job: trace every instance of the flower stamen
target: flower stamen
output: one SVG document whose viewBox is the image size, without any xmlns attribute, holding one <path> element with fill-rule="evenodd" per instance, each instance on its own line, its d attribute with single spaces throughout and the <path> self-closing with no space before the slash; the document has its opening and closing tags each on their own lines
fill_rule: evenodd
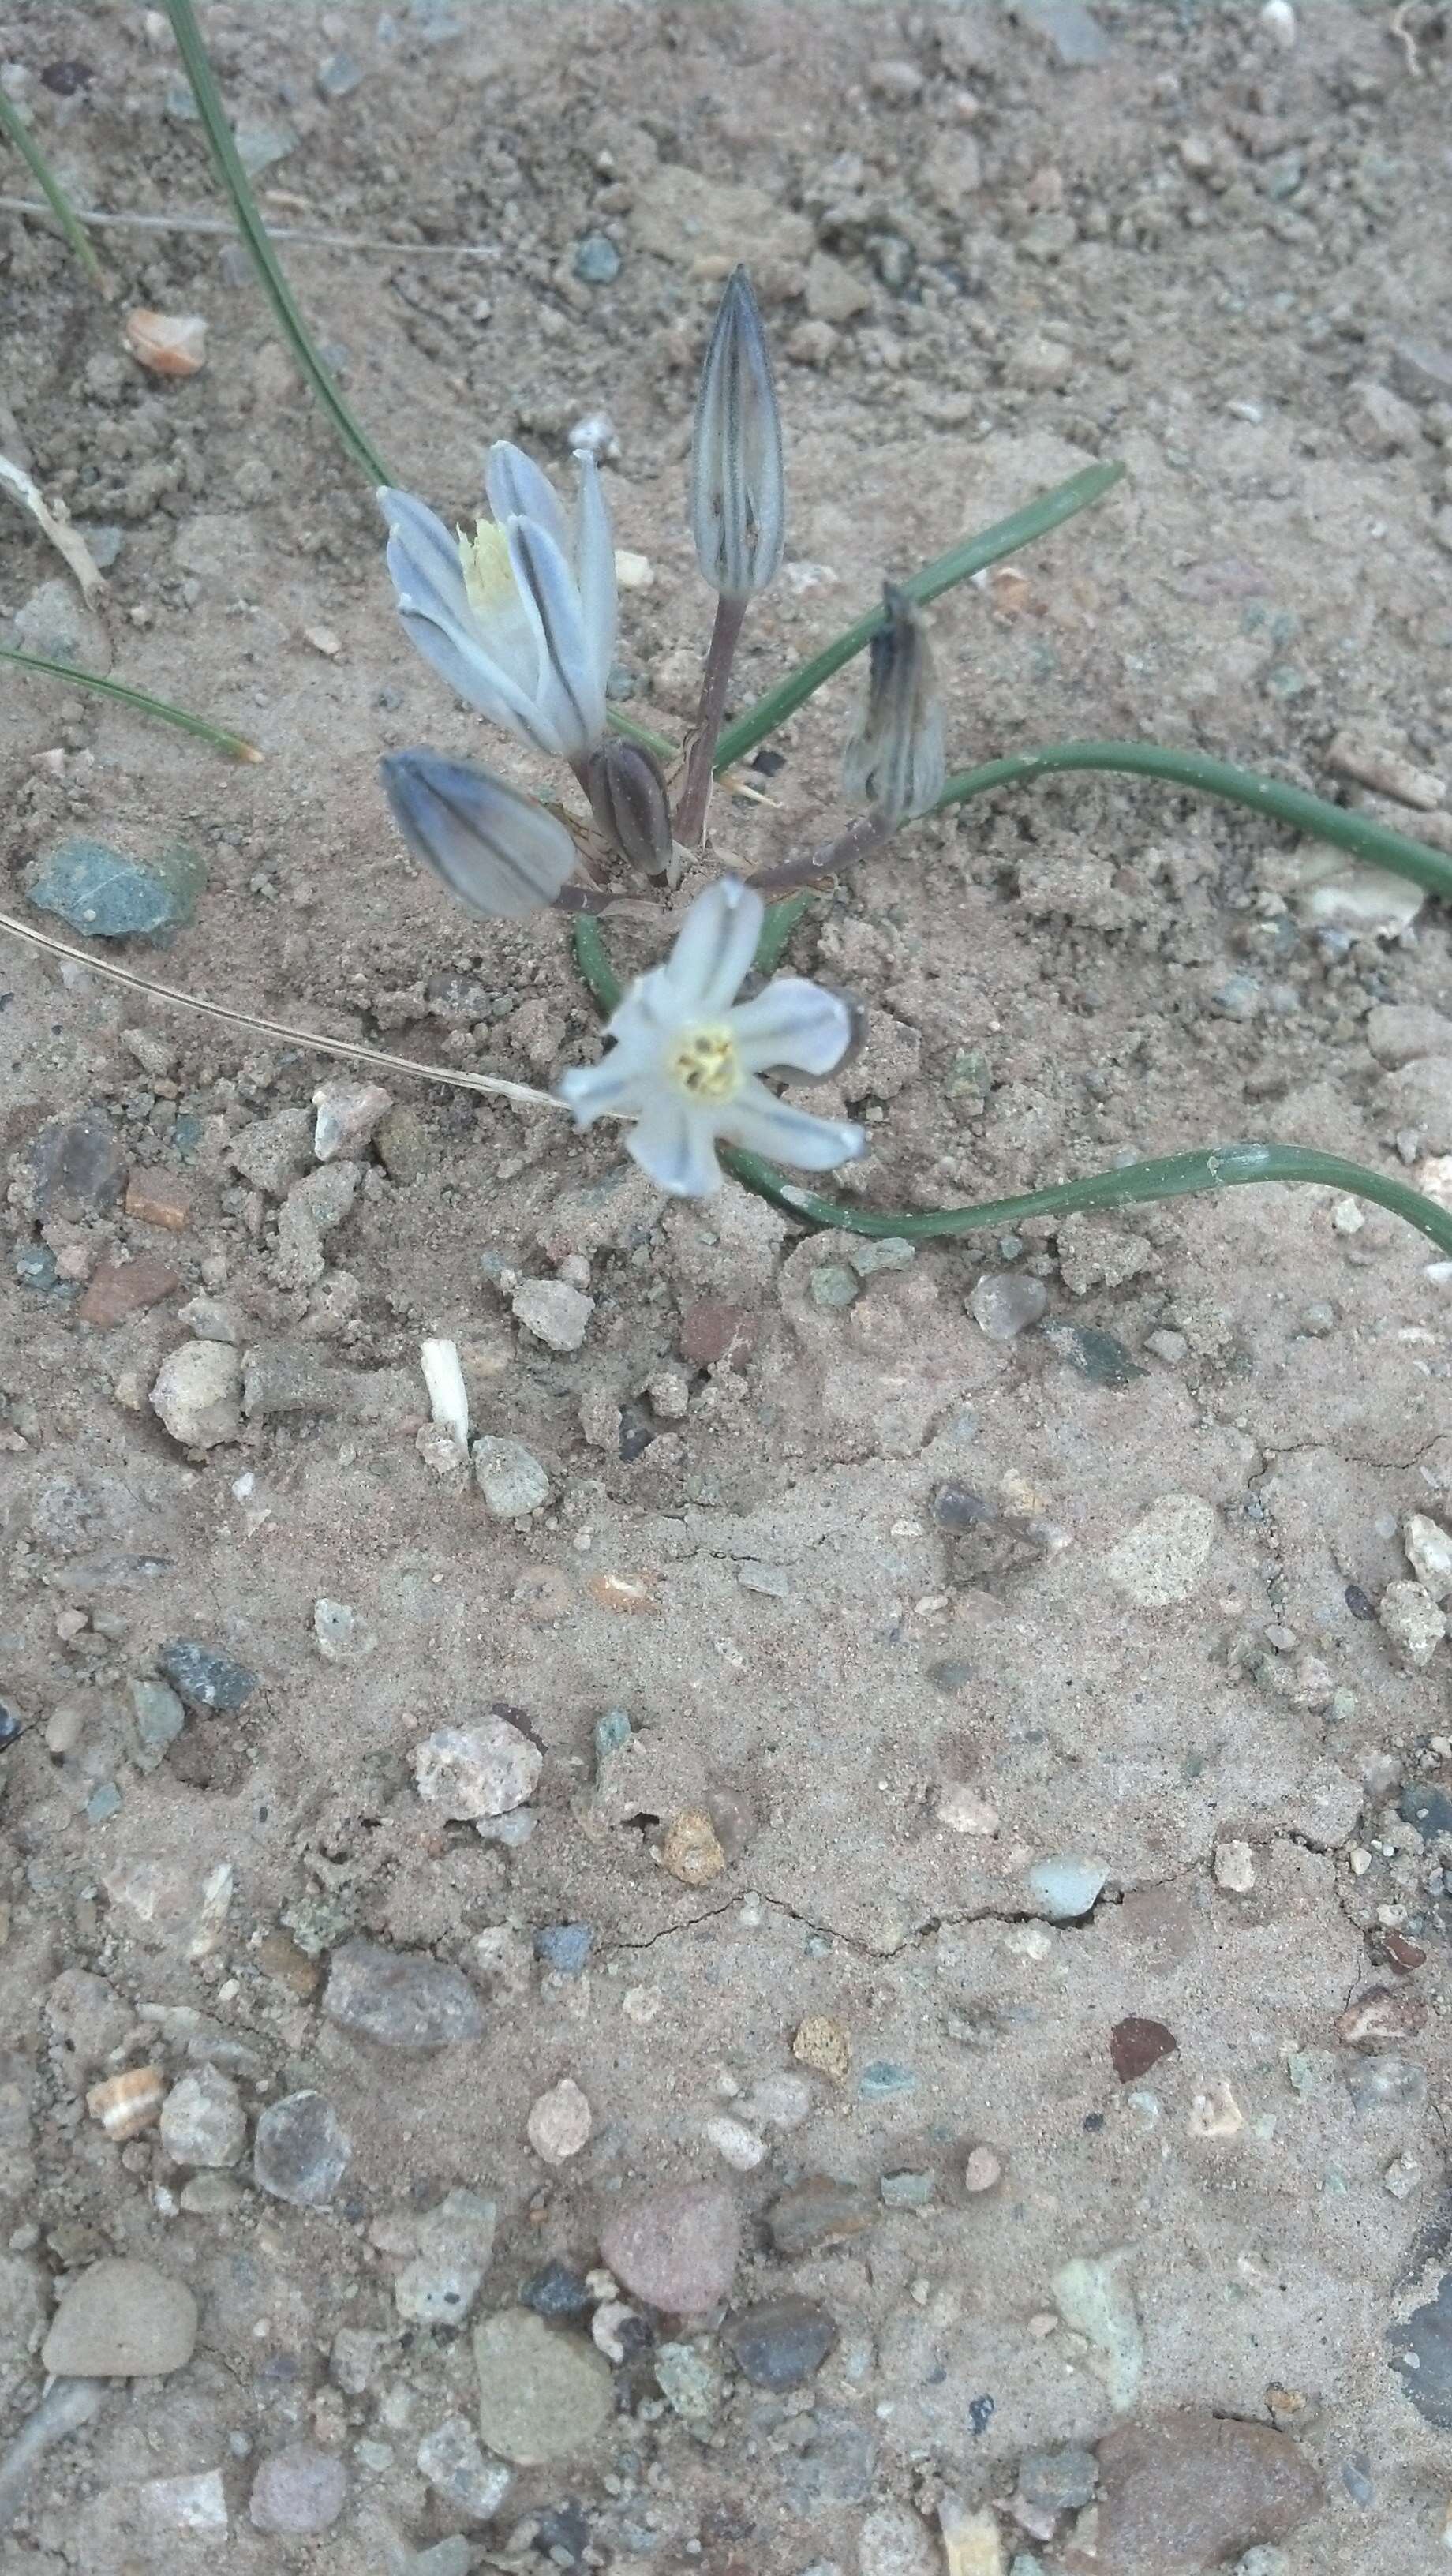
<svg viewBox="0 0 1452 2576">
<path fill-rule="evenodd" d="M 506 532 L 496 521 L 480 519 L 471 538 L 461 530 L 456 531 L 466 592 L 471 607 L 482 615 L 496 613 L 512 601 L 515 585 Z"/>
<path fill-rule="evenodd" d="M 684 1033 L 667 1058 L 669 1074 L 692 1099 L 719 1105 L 731 1099 L 740 1087 L 742 1071 L 737 1049 L 729 1028 L 723 1026 L 697 1028 Z"/>
</svg>

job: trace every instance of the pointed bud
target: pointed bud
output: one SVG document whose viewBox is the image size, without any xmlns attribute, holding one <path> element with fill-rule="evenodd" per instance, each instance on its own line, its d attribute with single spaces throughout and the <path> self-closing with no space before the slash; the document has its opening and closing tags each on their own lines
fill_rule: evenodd
<svg viewBox="0 0 1452 2576">
<path fill-rule="evenodd" d="M 595 820 L 617 850 L 642 874 L 656 879 L 668 873 L 674 842 L 665 780 L 656 758 L 645 746 L 613 736 L 595 753 L 589 765 L 586 783 Z"/>
<path fill-rule="evenodd" d="M 742 598 L 765 589 L 776 573 L 782 553 L 785 503 L 780 420 L 763 325 L 745 268 L 738 265 L 727 281 L 704 362 L 697 401 L 691 465 L 691 523 L 701 576 L 721 595 Z"/>
<path fill-rule="evenodd" d="M 522 918 L 551 905 L 574 872 L 579 854 L 565 825 L 535 801 L 516 793 L 482 769 L 420 749 L 387 755 L 379 765 L 393 816 L 408 846 L 470 910 L 490 918 Z"/>
<path fill-rule="evenodd" d="M 848 745 L 843 766 L 844 791 L 873 805 L 891 828 L 931 807 L 943 787 L 945 772 L 943 722 L 930 647 L 920 614 L 909 596 L 889 584 L 884 587 L 886 622 L 871 639 L 868 704 L 862 728 Z"/>
</svg>

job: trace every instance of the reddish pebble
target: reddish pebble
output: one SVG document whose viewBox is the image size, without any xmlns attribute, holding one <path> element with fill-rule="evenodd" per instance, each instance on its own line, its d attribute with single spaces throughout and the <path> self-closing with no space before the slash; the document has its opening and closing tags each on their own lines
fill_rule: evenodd
<svg viewBox="0 0 1452 2576">
<path fill-rule="evenodd" d="M 1134 2082 L 1163 2059 L 1176 2051 L 1178 2044 L 1173 2033 L 1162 2022 L 1132 2015 L 1115 2024 L 1110 2034 L 1109 2051 L 1116 2078 L 1122 2083 Z"/>
<path fill-rule="evenodd" d="M 158 1256 L 143 1254 L 128 1262 L 107 1264 L 95 1273 L 77 1310 L 80 1321 L 102 1328 L 111 1327 L 135 1313 L 151 1307 L 174 1292 L 180 1285 L 178 1273 Z"/>
<path fill-rule="evenodd" d="M 194 315 L 174 316 L 140 308 L 126 316 L 125 335 L 128 348 L 143 367 L 159 375 L 183 377 L 197 373 L 205 363 L 207 324 L 203 317 Z"/>
<path fill-rule="evenodd" d="M 699 1301 L 682 1309 L 680 1341 L 681 1356 L 690 1366 L 707 1367 L 724 1362 L 742 1374 L 759 1337 L 759 1319 L 747 1309 L 717 1301 Z"/>
<path fill-rule="evenodd" d="M 740 2250 L 740 2219 L 730 2194 L 722 2186 L 690 2184 L 653 2191 L 614 2215 L 601 2235 L 602 2260 L 627 2290 L 650 2305 L 674 2315 L 701 2316 L 729 2292 Z"/>
<path fill-rule="evenodd" d="M 1407 1990 L 1374 1985 L 1357 1998 L 1336 2022 L 1336 2036 L 1344 2047 L 1376 2051 L 1418 2034 L 1425 2020 L 1427 2007 L 1419 1996 Z"/>
<path fill-rule="evenodd" d="M 1396 1973 L 1404 1975 L 1412 1973 L 1426 1963 L 1427 1955 L 1425 1950 L 1392 1928 L 1381 1932 L 1381 1945 L 1388 1963 Z"/>
</svg>

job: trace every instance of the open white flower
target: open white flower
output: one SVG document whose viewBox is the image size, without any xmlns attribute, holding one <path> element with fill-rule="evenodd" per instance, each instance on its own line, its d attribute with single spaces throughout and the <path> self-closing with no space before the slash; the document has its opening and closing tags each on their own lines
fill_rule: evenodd
<svg viewBox="0 0 1452 2576">
<path fill-rule="evenodd" d="M 615 649 L 617 598 L 612 532 L 594 457 L 586 449 L 575 452 L 581 483 L 573 533 L 548 478 L 520 449 L 502 441 L 491 448 L 484 483 L 493 518 L 479 520 L 473 536 L 450 532 L 425 504 L 402 490 L 384 487 L 377 495 L 389 525 L 387 559 L 404 625 L 417 648 L 459 696 L 517 738 L 550 756 L 582 763 L 605 736 L 605 683 Z"/>
<path fill-rule="evenodd" d="M 669 959 L 634 982 L 606 1026 L 614 1048 L 598 1066 L 570 1069 L 559 1078 L 559 1096 L 583 1128 L 604 1114 L 634 1118 L 626 1149 L 658 1186 L 676 1196 L 705 1196 L 721 1183 L 714 1146 L 719 1138 L 798 1169 L 820 1171 L 860 1157 L 867 1142 L 862 1126 L 815 1116 L 782 1102 L 758 1077 L 776 1066 L 819 1077 L 836 1068 L 855 1036 L 853 1012 L 843 999 L 802 978 L 778 977 L 747 1003 L 732 1007 L 755 954 L 766 908 L 758 894 L 730 876 L 709 887 L 691 906 Z"/>
</svg>

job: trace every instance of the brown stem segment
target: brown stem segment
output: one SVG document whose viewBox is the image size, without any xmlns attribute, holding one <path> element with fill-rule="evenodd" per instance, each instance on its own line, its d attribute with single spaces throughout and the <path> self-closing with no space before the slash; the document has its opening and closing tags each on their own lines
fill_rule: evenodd
<svg viewBox="0 0 1452 2576">
<path fill-rule="evenodd" d="M 746 598 L 719 595 L 703 676 L 696 726 L 690 745 L 684 787 L 674 821 L 675 839 L 689 849 L 698 850 L 703 844 L 706 815 L 712 782 L 715 748 L 720 730 L 728 683 L 746 607 Z"/>
<path fill-rule="evenodd" d="M 764 896 L 775 896 L 819 878 L 845 872 L 890 838 L 894 827 L 876 807 L 856 819 L 831 840 L 798 859 L 756 872 L 749 881 L 754 890 Z"/>
</svg>

